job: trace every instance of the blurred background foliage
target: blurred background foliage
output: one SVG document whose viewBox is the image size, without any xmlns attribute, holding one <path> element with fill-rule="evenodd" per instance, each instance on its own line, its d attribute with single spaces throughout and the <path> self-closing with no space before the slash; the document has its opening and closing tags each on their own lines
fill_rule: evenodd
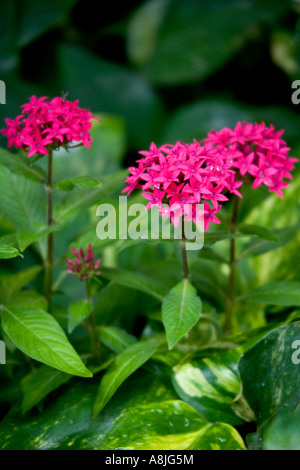
<svg viewBox="0 0 300 470">
<path fill-rule="evenodd" d="M 138 150 L 148 148 L 152 140 L 159 144 L 203 138 L 209 130 L 235 125 L 238 120 L 264 122 L 286 130 L 284 136 L 292 150 L 291 155 L 300 156 L 300 106 L 292 103 L 292 82 L 300 77 L 300 0 L 149 0 L 145 2 L 138 0 L 120 3 L 89 0 L 2 0 L 0 8 L 0 79 L 5 81 L 7 88 L 7 105 L 0 105 L 0 122 L 17 114 L 20 106 L 31 94 L 53 96 L 67 93 L 70 100 L 80 99 L 80 106 L 89 108 L 102 119 L 91 130 L 94 142 L 90 151 L 75 148 L 71 155 L 55 152 L 55 180 L 88 174 L 98 178 L 134 163 Z M 247 217 L 247 222 L 282 230 L 276 252 L 273 242 L 237 241 L 242 255 L 239 267 L 242 290 L 276 279 L 300 279 L 300 268 L 295 264 L 299 251 L 299 203 L 300 174 L 296 168 L 294 181 L 285 191 L 284 201 L 258 188 L 243 199 L 240 219 Z M 157 267 L 151 268 L 152 259 L 168 257 L 173 250 L 142 243 L 120 249 L 117 254 L 108 250 L 102 252 L 103 245 L 95 235 L 96 218 L 94 208 L 89 213 L 83 212 L 58 235 L 57 255 L 62 256 L 66 245 L 74 244 L 74 233 L 86 226 L 76 243 L 83 245 L 91 241 L 104 259 L 104 265 L 143 269 L 145 273 L 157 272 Z M 204 259 L 196 261 L 195 276 L 199 292 L 211 300 L 216 300 L 214 281 L 209 286 L 202 269 L 211 271 L 226 292 L 226 271 L 210 267 Z M 228 246 L 227 241 L 217 244 L 216 251 L 220 256 L 227 256 Z M 180 272 L 179 259 L 173 259 L 169 274 L 174 284 L 174 270 Z M 73 301 L 76 294 L 72 287 L 72 280 L 66 280 L 64 286 Z M 224 203 L 222 230 L 227 230 L 227 209 Z M 9 182 L 3 172 L 1 192 L 6 184 L 9 198 Z M 2 219 L 2 233 L 9 232 L 6 219 Z M 5 216 L 5 198 L 1 198 L 0 208 Z M 15 260 L 7 264 L 9 269 L 16 264 Z M 200 252 L 200 258 L 205 258 L 205 252 Z M 248 255 L 254 253 L 256 257 L 249 259 Z M 25 263 L 33 262 L 27 256 Z M 297 229 L 298 236 L 292 240 Z M 0 145 L 6 146 L 3 138 Z"/>
<path fill-rule="evenodd" d="M 297 25 L 300 4 L 299 0 L 169 0 L 128 1 L 117 5 L 113 2 L 101 3 L 95 0 L 2 0 L 0 8 L 0 77 L 7 84 L 7 105 L 0 107 L 0 119 L 17 114 L 20 105 L 32 94 L 54 96 L 68 91 L 70 99 L 79 99 L 82 106 L 90 108 L 95 112 L 115 115 L 107 124 L 107 133 L 119 134 L 119 139 L 124 139 L 123 157 L 127 153 L 127 162 L 138 149 L 148 147 L 151 141 L 172 143 L 179 139 L 188 140 L 204 137 L 209 129 L 235 124 L 238 119 L 265 121 L 286 129 L 286 137 L 292 146 L 299 145 L 299 111 L 291 101 L 291 82 L 300 77 L 300 29 Z"/>
</svg>

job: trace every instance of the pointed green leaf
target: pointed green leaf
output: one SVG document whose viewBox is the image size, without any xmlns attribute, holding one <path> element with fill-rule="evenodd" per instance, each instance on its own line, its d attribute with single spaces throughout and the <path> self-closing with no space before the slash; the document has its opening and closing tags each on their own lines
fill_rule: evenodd
<svg viewBox="0 0 300 470">
<path fill-rule="evenodd" d="M 129 271 L 121 269 L 110 268 L 106 268 L 102 267 L 101 270 L 101 276 L 105 278 L 127 287 L 139 290 L 152 296 L 156 298 L 160 301 L 162 301 L 164 296 L 167 294 L 167 289 L 165 285 L 158 280 L 149 278 L 141 273 Z"/>
<path fill-rule="evenodd" d="M 6 303 L 11 299 L 11 297 L 19 291 L 35 278 L 37 274 L 43 269 L 39 266 L 36 266 L 23 271 L 18 272 L 12 275 L 6 276 L 0 285 L 0 294 L 1 302 Z"/>
<path fill-rule="evenodd" d="M 20 251 L 23 251 L 32 243 L 37 241 L 48 234 L 54 231 L 58 230 L 58 227 L 54 225 L 50 226 L 47 226 L 35 224 L 27 228 L 27 226 L 21 230 L 17 231 L 17 239 Z"/>
<path fill-rule="evenodd" d="M 0 164 L 0 185 L 1 189 L 0 194 L 0 210 L 17 229 L 30 226 L 36 223 L 44 223 L 46 205 L 46 198 L 44 189 L 42 185 L 34 184 L 29 180 L 21 175 L 14 174 L 6 168 Z"/>
<path fill-rule="evenodd" d="M 101 186 L 96 188 L 76 189 L 68 193 L 64 201 L 58 209 L 55 220 L 63 222 L 67 219 L 72 218 L 82 209 L 90 207 L 94 204 L 101 203 L 101 199 L 106 198 L 122 188 L 124 186 L 124 182 L 127 175 L 127 170 L 123 170 L 106 177 L 101 181 Z"/>
<path fill-rule="evenodd" d="M 112 365 L 108 368 L 101 381 L 94 407 L 94 417 L 101 411 L 124 381 L 147 361 L 152 357 L 158 347 L 158 343 L 153 341 L 149 342 L 141 342 L 133 345 L 118 355 L 115 359 Z"/>
<path fill-rule="evenodd" d="M 0 259 L 8 259 L 13 258 L 18 256 L 23 257 L 23 256 L 19 251 L 19 250 L 11 246 L 1 244 L 0 247 Z"/>
<path fill-rule="evenodd" d="M 118 354 L 134 344 L 137 343 L 137 339 L 132 335 L 129 334 L 125 331 L 119 328 L 114 327 L 110 326 L 102 326 L 97 328 L 101 341 L 110 349 L 114 352 Z"/>
<path fill-rule="evenodd" d="M 101 183 L 95 178 L 94 178 L 87 176 L 78 176 L 73 178 L 64 180 L 60 180 L 55 183 L 53 187 L 54 189 L 58 189 L 64 191 L 69 191 L 76 187 L 81 189 L 88 188 L 99 187 Z"/>
<path fill-rule="evenodd" d="M 50 315 L 41 309 L 36 307 L 17 306 L 10 308 L 4 307 L 1 314 L 2 320 L 2 325 L 5 332 L 17 347 L 23 352 L 34 359 L 66 373 L 83 377 L 92 377 L 91 373 L 84 365 L 74 349 L 69 342 L 65 334 L 55 319 Z"/>
<path fill-rule="evenodd" d="M 46 175 L 42 168 L 36 165 L 33 165 L 28 157 L 24 155 L 18 154 L 14 154 L 4 150 L 5 149 L 0 149 L 0 163 L 4 166 L 10 168 L 13 172 L 21 174 L 32 181 L 37 182 L 42 182 L 46 181 Z"/>
<path fill-rule="evenodd" d="M 241 233 L 249 235 L 254 235 L 262 239 L 278 243 L 280 242 L 279 238 L 271 231 L 267 228 L 252 224 L 247 224 L 243 223 L 238 225 L 238 229 Z"/>
<path fill-rule="evenodd" d="M 296 281 L 273 281 L 262 286 L 244 295 L 243 298 L 249 300 L 253 302 L 271 304 L 271 305 L 294 306 L 300 306 L 300 282 Z"/>
<path fill-rule="evenodd" d="M 55 390 L 63 384 L 68 382 L 72 377 L 71 375 L 62 372 L 52 368 L 45 365 L 32 372 L 28 375 L 23 378 L 21 384 L 23 395 L 22 408 L 22 412 L 25 413 L 36 405 L 50 393 Z"/>
<path fill-rule="evenodd" d="M 71 303 L 69 307 L 68 314 L 68 330 L 70 334 L 74 329 L 77 326 L 85 320 L 90 314 L 93 308 L 93 305 L 89 302 L 85 300 L 79 300 L 79 301 Z"/>
<path fill-rule="evenodd" d="M 187 279 L 185 279 L 174 287 L 171 290 L 168 295 L 164 298 L 162 306 L 162 317 L 167 336 L 169 348 L 170 349 L 196 324 L 200 317 L 202 305 L 201 300 L 197 295 L 195 288 L 191 285 Z"/>
</svg>

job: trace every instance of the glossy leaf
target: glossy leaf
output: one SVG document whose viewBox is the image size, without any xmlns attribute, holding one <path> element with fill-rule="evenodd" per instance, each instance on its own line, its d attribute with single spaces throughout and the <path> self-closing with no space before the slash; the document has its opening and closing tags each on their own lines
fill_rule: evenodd
<svg viewBox="0 0 300 470">
<path fill-rule="evenodd" d="M 238 349 L 232 351 L 220 353 L 211 357 L 205 357 L 202 351 L 194 353 L 189 356 L 174 368 L 173 377 L 173 384 L 180 398 L 197 410 L 203 416 L 208 420 L 213 422 L 218 421 L 223 421 L 230 424 L 240 424 L 241 420 L 236 416 L 231 407 L 240 390 L 241 385 L 237 368 L 238 361 L 242 351 Z"/>
<path fill-rule="evenodd" d="M 101 342 L 110 349 L 114 352 L 118 354 L 122 352 L 137 342 L 137 340 L 134 336 L 129 334 L 125 331 L 121 329 L 115 327 L 109 326 L 102 326 L 97 328 L 100 338 Z"/>
<path fill-rule="evenodd" d="M 275 242 L 280 242 L 279 238 L 273 233 L 269 230 L 267 228 L 252 224 L 244 224 L 244 223 L 238 225 L 238 230 L 243 233 L 246 234 L 251 235 L 255 235 L 260 238 L 270 241 Z"/>
<path fill-rule="evenodd" d="M 276 329 L 269 333 L 242 356 L 239 363 L 239 371 L 243 386 L 243 393 L 255 415 L 259 424 L 263 424 L 280 409 L 285 405 L 289 405 L 295 409 L 298 405 L 300 400 L 300 378 L 298 361 L 293 360 L 293 354 L 297 356 L 297 348 L 293 348 L 293 343 L 300 340 L 300 323 L 296 322 Z"/>
<path fill-rule="evenodd" d="M 111 366 L 108 369 L 102 379 L 100 385 L 94 406 L 93 416 L 96 416 L 105 406 L 117 390 L 126 379 L 152 357 L 156 350 L 158 345 L 157 342 L 150 341 L 148 342 L 141 342 L 133 345 L 118 355 Z"/>
<path fill-rule="evenodd" d="M 143 292 L 148 294 L 154 297 L 160 301 L 162 301 L 164 296 L 167 292 L 166 286 L 162 283 L 154 279 L 149 278 L 140 273 L 120 269 L 108 268 L 101 268 L 101 276 L 114 282 L 130 288 L 136 289 Z"/>
<path fill-rule="evenodd" d="M 22 406 L 22 412 L 25 413 L 35 406 L 49 394 L 55 390 L 63 384 L 68 382 L 72 377 L 71 375 L 62 372 L 54 369 L 47 366 L 40 366 L 37 370 L 32 372 L 28 375 L 23 378 L 21 383 L 23 395 Z"/>
<path fill-rule="evenodd" d="M 21 271 L 9 276 L 6 276 L 0 284 L 0 297 L 3 303 L 9 302 L 11 298 L 25 286 L 32 281 L 41 270 L 42 269 L 40 266 L 36 266 L 23 271 Z"/>
<path fill-rule="evenodd" d="M 162 401 L 162 403 L 146 405 L 140 407 L 136 406 L 123 415 L 107 435 L 101 447 L 102 450 L 222 450 L 241 450 L 245 448 L 242 439 L 236 430 L 227 424 L 221 423 L 212 424 L 208 422 L 191 407 L 183 402 L 179 401 Z"/>
<path fill-rule="evenodd" d="M 23 255 L 15 248 L 11 246 L 0 244 L 0 259 L 7 259 L 14 258 L 18 256 L 23 257 Z"/>
<path fill-rule="evenodd" d="M 61 180 L 57 181 L 54 185 L 54 189 L 58 189 L 63 191 L 67 191 L 71 190 L 76 187 L 81 189 L 88 188 L 98 187 L 100 186 L 100 182 L 95 178 L 94 178 L 87 176 L 80 176 L 69 179 Z"/>
<path fill-rule="evenodd" d="M 107 176 L 101 181 L 101 185 L 99 188 L 81 189 L 75 189 L 67 195 L 63 203 L 57 211 L 57 216 L 56 221 L 60 221 L 65 222 L 65 220 L 73 217 L 81 210 L 89 207 L 94 204 L 101 203 L 101 198 L 106 198 L 115 192 L 121 189 L 124 183 L 127 173 L 127 171 L 123 170 L 112 175 Z"/>
<path fill-rule="evenodd" d="M 68 314 L 68 330 L 70 334 L 80 323 L 81 323 L 89 316 L 93 308 L 93 305 L 89 302 L 85 300 L 79 300 L 79 301 L 71 303 L 69 307 Z"/>
<path fill-rule="evenodd" d="M 250 292 L 244 295 L 243 298 L 249 300 L 253 302 L 271 304 L 271 305 L 294 306 L 300 306 L 300 282 L 294 281 L 273 281 Z"/>
<path fill-rule="evenodd" d="M 196 324 L 200 317 L 202 305 L 200 298 L 197 296 L 195 288 L 191 285 L 187 279 L 185 279 L 174 287 L 171 290 L 168 295 L 164 298 L 162 306 L 162 317 L 167 336 L 169 348 L 170 349 Z"/>
<path fill-rule="evenodd" d="M 34 359 L 66 373 L 83 377 L 90 377 L 93 375 L 86 368 L 73 348 L 59 325 L 53 317 L 41 309 L 36 307 L 17 306 L 10 308 L 4 307 L 1 314 L 2 320 L 2 325 L 5 332 L 17 347 L 23 352 Z"/>
<path fill-rule="evenodd" d="M 24 176 L 32 181 L 42 183 L 46 181 L 46 175 L 42 168 L 37 165 L 32 164 L 27 156 L 19 154 L 13 154 L 0 148 L 0 163 L 4 166 L 10 168 L 12 172 L 18 173 Z"/>
</svg>

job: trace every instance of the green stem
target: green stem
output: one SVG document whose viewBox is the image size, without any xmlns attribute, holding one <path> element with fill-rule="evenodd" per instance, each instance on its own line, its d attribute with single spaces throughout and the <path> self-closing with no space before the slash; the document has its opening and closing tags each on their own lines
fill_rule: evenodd
<svg viewBox="0 0 300 470">
<path fill-rule="evenodd" d="M 45 262 L 45 297 L 50 300 L 52 292 L 52 281 L 53 259 L 53 231 L 47 235 L 47 256 Z M 48 170 L 46 186 L 47 210 L 47 226 L 50 227 L 53 223 L 53 218 L 52 195 L 52 179 L 53 157 L 53 152 L 50 148 L 48 158 Z"/>
<path fill-rule="evenodd" d="M 88 318 L 88 327 L 91 344 L 91 348 L 93 353 L 98 357 L 100 356 L 100 339 L 98 335 L 97 334 L 96 328 L 94 320 L 93 312 L 92 311 Z M 92 303 L 92 297 L 90 289 L 89 281 L 88 278 L 85 282 L 86 290 L 86 297 L 88 302 Z"/>
<path fill-rule="evenodd" d="M 182 259 L 183 273 L 184 279 L 188 279 L 189 275 L 188 261 L 187 256 L 186 246 L 186 242 L 184 230 L 184 221 L 182 217 Z"/>
<path fill-rule="evenodd" d="M 235 290 L 236 264 L 236 242 L 235 238 L 230 238 L 230 253 L 229 266 L 230 270 L 229 275 L 228 294 L 228 298 L 225 315 L 224 329 L 224 333 L 230 332 L 232 325 L 232 310 L 234 302 Z M 230 224 L 230 232 L 235 235 L 236 229 L 238 212 L 239 198 L 237 195 L 234 199 L 232 216 Z"/>
</svg>

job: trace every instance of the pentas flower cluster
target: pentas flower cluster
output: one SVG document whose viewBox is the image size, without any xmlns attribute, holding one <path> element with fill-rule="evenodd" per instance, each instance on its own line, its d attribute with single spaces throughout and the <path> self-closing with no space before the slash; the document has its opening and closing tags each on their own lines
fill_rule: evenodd
<svg viewBox="0 0 300 470">
<path fill-rule="evenodd" d="M 21 106 L 22 112 L 14 120 L 6 118 L 5 120 L 7 127 L 0 130 L 8 139 L 8 147 L 23 148 L 28 154 L 28 158 L 36 154 L 47 155 L 50 148 L 55 149 L 59 147 L 66 147 L 71 142 L 77 142 L 89 148 L 92 141 L 89 131 L 92 125 L 91 120 L 96 118 L 92 116 L 91 112 L 81 108 L 78 105 L 78 100 L 73 102 L 66 100 L 64 96 L 60 97 L 56 97 L 49 101 L 44 97 L 39 98 L 32 96 L 28 103 Z"/>
<path fill-rule="evenodd" d="M 92 245 L 89 243 L 87 253 L 86 255 L 83 249 L 84 248 L 80 248 L 79 253 L 73 246 L 72 250 L 75 257 L 76 258 L 72 260 L 66 257 L 66 262 L 68 266 L 67 273 L 71 274 L 75 276 L 81 280 L 86 280 L 93 277 L 95 275 L 100 275 L 99 267 L 101 262 L 101 259 L 94 261 L 95 256 L 92 249 Z"/>
<path fill-rule="evenodd" d="M 223 154 L 230 166 L 238 170 L 243 180 L 250 180 L 254 189 L 262 185 L 269 187 L 269 192 L 276 192 L 279 197 L 283 197 L 282 189 L 288 186 L 288 182 L 284 181 L 284 178 L 292 179 L 291 171 L 294 169 L 294 164 L 298 159 L 287 156 L 290 149 L 282 138 L 283 130 L 276 131 L 274 126 L 267 127 L 264 123 L 258 124 L 251 124 L 238 122 L 234 129 L 225 128 L 220 131 L 211 131 L 208 136 L 205 142 L 214 146 L 219 152 Z"/>
<path fill-rule="evenodd" d="M 220 202 L 229 200 L 222 192 L 227 191 L 241 197 L 238 189 L 242 182 L 235 180 L 235 172 L 231 167 L 231 163 L 223 155 L 213 144 L 200 145 L 196 140 L 191 145 L 178 142 L 174 145 L 164 145 L 158 149 L 153 142 L 149 151 L 138 152 L 144 157 L 136 161 L 138 166 L 129 168 L 131 175 L 125 181 L 129 184 L 123 191 L 129 194 L 136 188 L 144 189 L 142 195 L 149 201 L 145 209 L 155 206 L 161 210 L 160 214 L 171 218 L 172 223 L 177 226 L 181 216 L 185 216 L 185 220 L 192 220 L 198 225 L 204 224 L 204 231 L 208 229 L 210 222 L 221 223 L 215 214 L 222 208 Z M 204 210 L 198 210 L 197 206 L 200 202 L 204 205 Z"/>
</svg>

